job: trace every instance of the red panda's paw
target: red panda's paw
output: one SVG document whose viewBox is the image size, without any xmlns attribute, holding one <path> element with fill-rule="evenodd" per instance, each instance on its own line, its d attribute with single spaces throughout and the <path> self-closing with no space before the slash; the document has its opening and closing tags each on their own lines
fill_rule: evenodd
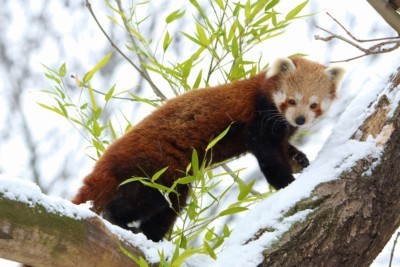
<svg viewBox="0 0 400 267">
<path fill-rule="evenodd" d="M 307 157 L 303 152 L 299 151 L 297 151 L 297 152 L 293 157 L 294 160 L 303 168 L 309 167 L 310 163 Z"/>
</svg>

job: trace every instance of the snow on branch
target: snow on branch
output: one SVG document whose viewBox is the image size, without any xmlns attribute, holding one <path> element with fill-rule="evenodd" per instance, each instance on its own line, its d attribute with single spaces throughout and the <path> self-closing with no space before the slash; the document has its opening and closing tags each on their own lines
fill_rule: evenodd
<svg viewBox="0 0 400 267">
<path fill-rule="evenodd" d="M 124 249 L 137 258 L 141 257 L 145 258 L 150 262 L 157 262 L 159 258 L 158 251 L 161 247 L 167 253 L 174 248 L 166 242 L 155 243 L 146 239 L 143 234 L 135 234 L 112 225 L 99 217 L 85 207 L 76 206 L 67 200 L 43 195 L 38 187 L 32 183 L 19 179 L 7 177 L 0 175 L 0 258 L 3 258 L 35 266 L 105 266 L 109 267 L 118 266 L 135 266 L 135 262 L 123 253 Z"/>
</svg>

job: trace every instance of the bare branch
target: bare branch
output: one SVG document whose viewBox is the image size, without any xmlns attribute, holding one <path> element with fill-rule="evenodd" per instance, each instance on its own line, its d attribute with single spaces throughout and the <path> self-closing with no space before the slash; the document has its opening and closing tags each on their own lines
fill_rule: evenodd
<svg viewBox="0 0 400 267">
<path fill-rule="evenodd" d="M 348 30 L 335 18 L 331 14 L 327 13 L 328 16 L 345 31 L 348 36 L 350 36 L 350 39 L 338 34 L 336 34 L 323 28 L 316 25 L 317 28 L 329 34 L 327 37 L 322 37 L 318 35 L 314 36 L 315 40 L 320 40 L 325 42 L 329 42 L 334 39 L 338 39 L 350 45 L 364 53 L 357 56 L 342 60 L 332 61 L 332 63 L 347 62 L 353 60 L 370 55 L 377 54 L 387 53 L 395 50 L 400 47 L 400 36 L 396 37 L 390 37 L 371 39 L 361 39 L 357 38 Z M 367 42 L 380 42 L 367 48 L 363 47 L 358 43 L 365 43 Z"/>
</svg>

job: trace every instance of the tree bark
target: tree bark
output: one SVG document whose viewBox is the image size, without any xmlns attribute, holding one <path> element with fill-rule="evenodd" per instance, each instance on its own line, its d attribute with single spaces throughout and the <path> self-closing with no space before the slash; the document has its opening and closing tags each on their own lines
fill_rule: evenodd
<svg viewBox="0 0 400 267">
<path fill-rule="evenodd" d="M 20 262 L 34 266 L 65 267 L 88 266 L 112 267 L 115 266 L 137 266 L 134 261 L 125 255 L 119 246 L 121 245 L 136 257 L 143 256 L 136 248 L 121 241 L 105 227 L 104 223 L 99 219 L 95 217 L 83 220 L 78 220 L 50 212 L 39 205 L 32 207 L 25 203 L 20 202 L 7 199 L 0 194 L 0 257 L 14 261 Z"/>
<path fill-rule="evenodd" d="M 294 209 L 299 210 L 313 207 L 314 211 L 310 214 L 304 222 L 295 224 L 276 244 L 264 251 L 264 260 L 261 266 L 369 266 L 387 243 L 394 232 L 400 225 L 400 167 L 400 113 L 399 103 L 391 103 L 394 99 L 389 100 L 385 94 L 370 107 L 376 107 L 372 115 L 367 118 L 359 129 L 358 133 L 353 135 L 353 139 L 363 141 L 370 135 L 378 139 L 377 145 L 383 147 L 383 152 L 380 161 L 366 158 L 361 160 L 355 164 L 351 171 L 342 174 L 339 179 L 318 185 L 309 198 L 298 203 Z M 398 69 L 396 74 L 391 78 L 389 91 L 396 90 L 400 82 L 400 73 Z M 388 114 L 394 104 L 396 110 L 389 119 Z M 371 174 L 366 173 L 370 168 L 372 164 L 377 164 Z"/>
<path fill-rule="evenodd" d="M 381 0 L 366 0 L 384 20 L 398 33 L 400 34 L 400 15 L 396 10 L 399 6 L 399 1 L 397 0 L 393 1 Z"/>
</svg>

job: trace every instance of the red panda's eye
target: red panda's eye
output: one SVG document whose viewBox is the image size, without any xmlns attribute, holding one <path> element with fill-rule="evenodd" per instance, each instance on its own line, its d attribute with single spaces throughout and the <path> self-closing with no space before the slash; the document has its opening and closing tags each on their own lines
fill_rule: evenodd
<svg viewBox="0 0 400 267">
<path fill-rule="evenodd" d="M 317 107 L 317 103 L 312 103 L 310 106 L 311 109 L 315 109 Z"/>
<path fill-rule="evenodd" d="M 292 99 L 289 99 L 288 102 L 290 105 L 296 105 L 296 101 Z"/>
</svg>

